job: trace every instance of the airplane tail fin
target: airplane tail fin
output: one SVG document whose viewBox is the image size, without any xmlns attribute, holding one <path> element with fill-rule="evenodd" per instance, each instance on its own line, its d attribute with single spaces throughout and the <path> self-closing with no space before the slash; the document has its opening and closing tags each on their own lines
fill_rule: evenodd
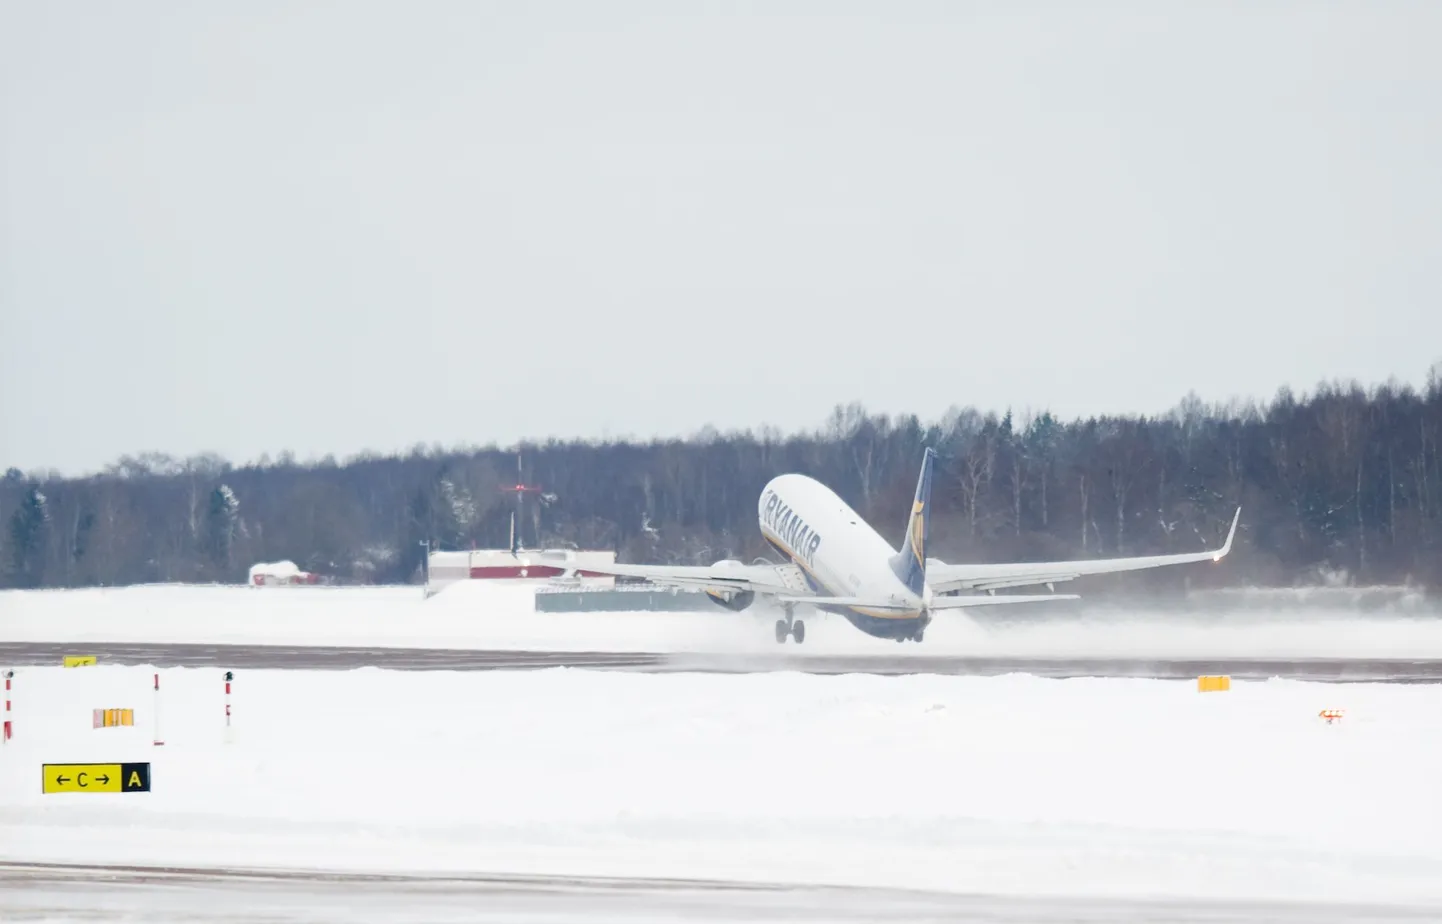
<svg viewBox="0 0 1442 924">
<path fill-rule="evenodd" d="M 936 452 L 928 446 L 925 451 L 914 500 L 901 548 L 897 555 L 890 560 L 891 567 L 901 581 L 915 594 L 921 595 L 924 588 L 928 529 L 927 525 L 928 513 L 926 509 L 930 499 L 934 463 Z"/>
</svg>

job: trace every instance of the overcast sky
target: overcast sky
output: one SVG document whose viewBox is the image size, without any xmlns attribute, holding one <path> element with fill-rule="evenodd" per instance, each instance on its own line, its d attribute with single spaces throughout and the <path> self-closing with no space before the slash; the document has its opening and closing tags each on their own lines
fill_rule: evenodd
<svg viewBox="0 0 1442 924">
<path fill-rule="evenodd" d="M 1324 378 L 1421 383 L 1442 350 L 1442 10 L 1436 2 L 1104 3 L 426 3 L 420 2 L 0 3 L 0 466 L 91 471 L 125 453 L 217 451 L 238 462 L 290 449 L 300 457 L 523 438 L 690 434 L 702 426 L 812 428 L 839 402 L 936 418 L 952 405 L 1090 413 L 1164 411 L 1193 389 L 1206 401 L 1311 389 Z"/>
</svg>

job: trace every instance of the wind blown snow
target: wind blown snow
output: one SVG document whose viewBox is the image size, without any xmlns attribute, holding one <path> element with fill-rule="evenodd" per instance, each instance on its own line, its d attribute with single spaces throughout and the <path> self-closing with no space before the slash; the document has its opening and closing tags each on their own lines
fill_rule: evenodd
<svg viewBox="0 0 1442 924">
<path fill-rule="evenodd" d="M 419 587 L 246 587 L 171 585 L 41 592 L 0 592 L 0 642 L 337 645 L 512 650 L 740 653 L 778 650 L 771 627 L 780 612 L 760 604 L 738 614 L 719 608 L 692 612 L 574 613 L 536 612 L 534 586 L 477 581 L 456 583 L 428 600 Z M 1107 609 L 1055 616 L 1040 608 L 998 619 L 993 613 L 940 613 L 921 644 L 902 645 L 864 635 L 841 618 L 803 609 L 808 641 L 785 649 L 789 654 L 879 654 L 890 658 L 952 654 L 990 657 L 1129 658 L 1442 658 L 1442 618 L 1432 615 L 1329 613 L 1309 610 L 1183 615 L 1177 613 Z"/>
</svg>

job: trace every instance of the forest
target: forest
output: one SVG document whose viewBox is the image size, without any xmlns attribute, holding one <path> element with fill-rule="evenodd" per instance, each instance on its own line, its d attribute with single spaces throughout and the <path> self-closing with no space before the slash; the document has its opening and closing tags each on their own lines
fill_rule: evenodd
<svg viewBox="0 0 1442 924">
<path fill-rule="evenodd" d="M 1192 551 L 1219 543 L 1238 504 L 1243 512 L 1235 548 L 1224 566 L 1148 579 L 1239 586 L 1408 584 L 1426 589 L 1442 583 L 1442 378 L 1435 367 L 1424 387 L 1326 382 L 1304 396 L 1282 388 L 1271 400 L 1208 404 L 1192 393 L 1166 414 L 1060 420 L 1048 412 L 1021 414 L 956 407 L 935 421 L 869 412 L 858 404 L 839 406 L 810 432 L 701 430 L 689 437 L 646 442 L 549 440 L 504 447 L 415 447 L 407 454 L 298 462 L 288 455 L 236 465 L 213 454 L 181 459 L 158 453 L 124 457 L 86 478 L 8 469 L 0 479 L 0 587 L 81 587 L 163 582 L 243 582 L 252 563 L 288 559 L 337 583 L 404 583 L 422 580 L 426 549 L 505 548 L 517 509 L 525 545 L 617 550 L 619 561 L 699 564 L 770 557 L 756 527 L 757 494 L 771 477 L 791 470 L 828 483 L 894 544 L 900 539 L 924 446 L 938 450 L 929 555 L 948 561 L 1036 560 Z M 516 493 L 518 479 L 536 490 Z"/>
</svg>

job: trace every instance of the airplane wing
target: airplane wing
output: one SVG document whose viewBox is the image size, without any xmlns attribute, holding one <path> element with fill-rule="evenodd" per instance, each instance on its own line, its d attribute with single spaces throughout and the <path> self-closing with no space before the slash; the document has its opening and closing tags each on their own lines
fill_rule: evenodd
<svg viewBox="0 0 1442 924">
<path fill-rule="evenodd" d="M 752 592 L 781 595 L 794 593 L 805 586 L 796 565 L 746 565 L 732 560 L 705 566 L 608 564 L 602 565 L 585 564 L 583 571 L 623 577 L 636 577 L 660 584 L 667 584 L 715 591 Z"/>
<path fill-rule="evenodd" d="M 1004 588 L 1058 583 L 1087 575 L 1137 570 L 1203 561 L 1218 561 L 1230 552 L 1240 515 L 1240 506 L 1236 512 L 1224 544 L 1219 549 L 1190 553 L 1125 558 L 1029 563 L 983 564 L 947 564 L 937 561 L 927 562 L 927 582 L 937 594 L 959 590 L 976 590 L 989 591 Z"/>
<path fill-rule="evenodd" d="M 1079 599 L 1078 595 L 1060 594 L 1042 594 L 1044 595 L 962 596 L 934 598 L 929 608 L 933 610 L 959 609 L 980 606 L 1048 602 L 1060 600 Z M 875 600 L 859 597 L 839 597 L 792 595 L 778 596 L 778 602 L 824 606 L 842 606 L 884 610 L 908 611 L 913 609 L 912 605 L 885 600 Z"/>
<path fill-rule="evenodd" d="M 837 596 L 816 596 L 789 594 L 778 597 L 778 602 L 819 606 L 854 607 L 863 607 L 868 609 L 891 610 L 902 612 L 914 610 L 913 606 L 886 600 L 877 600 L 861 597 Z"/>
<path fill-rule="evenodd" d="M 1037 603 L 1079 599 L 1079 595 L 1071 594 L 1043 594 L 1041 595 L 1015 595 L 993 596 L 988 595 L 935 597 L 930 605 L 931 610 L 959 609 L 991 605 Z"/>
</svg>

